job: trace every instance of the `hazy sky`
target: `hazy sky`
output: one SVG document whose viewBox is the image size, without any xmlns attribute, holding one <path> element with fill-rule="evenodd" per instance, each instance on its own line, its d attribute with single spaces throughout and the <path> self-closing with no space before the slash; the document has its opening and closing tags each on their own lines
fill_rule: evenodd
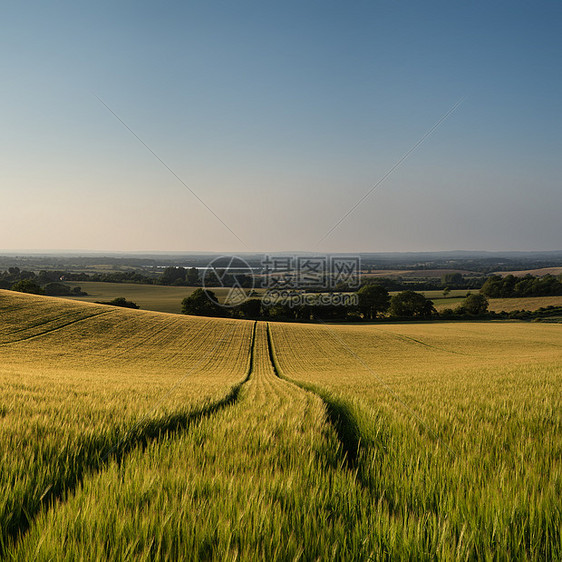
<svg viewBox="0 0 562 562">
<path fill-rule="evenodd" d="M 266 1 L 229 1 L 219 2 L 3 2 L 0 23 L 0 249 L 174 250 L 237 251 L 319 250 L 340 252 L 466 249 L 511 250 L 562 249 L 562 2 L 536 2 Z M 460 106 L 320 245 L 319 240 L 462 98 Z M 247 245 L 240 243 L 95 97 L 99 96 Z"/>
</svg>

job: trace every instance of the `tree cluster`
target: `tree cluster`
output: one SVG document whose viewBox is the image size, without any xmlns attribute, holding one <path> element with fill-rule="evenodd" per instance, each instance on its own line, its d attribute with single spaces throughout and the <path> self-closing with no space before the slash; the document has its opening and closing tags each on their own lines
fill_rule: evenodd
<svg viewBox="0 0 562 562">
<path fill-rule="evenodd" d="M 134 309 L 138 309 L 141 307 L 135 303 L 131 301 L 127 301 L 124 297 L 119 297 L 109 301 L 96 301 L 96 304 L 101 304 L 114 306 Z"/>
<path fill-rule="evenodd" d="M 10 289 L 14 284 L 20 281 L 31 280 L 36 281 L 36 276 L 35 272 L 22 270 L 18 267 L 10 267 L 8 270 L 0 272 L 0 288 L 6 289 Z"/>
<path fill-rule="evenodd" d="M 488 308 L 489 304 L 487 298 L 482 294 L 473 294 L 468 294 L 461 304 L 453 310 L 449 308 L 443 310 L 438 314 L 445 319 L 450 319 L 461 318 L 466 316 L 471 317 L 484 316 L 488 314 Z"/>
<path fill-rule="evenodd" d="M 50 272 L 42 271 L 37 274 L 31 271 L 20 270 L 18 267 L 11 267 L 6 271 L 0 273 L 0 289 L 7 289 L 19 292 L 52 296 L 85 296 L 88 294 L 82 291 L 80 287 L 75 287 L 71 288 L 59 282 L 61 272 Z"/>
<path fill-rule="evenodd" d="M 42 288 L 34 279 L 24 279 L 11 285 L 9 290 L 26 293 L 53 296 L 87 296 L 87 293 L 82 291 L 79 286 L 71 288 L 60 283 L 49 283 Z"/>
<path fill-rule="evenodd" d="M 185 298 L 182 303 L 182 313 L 187 314 L 203 316 L 232 317 L 246 319 L 261 319 L 297 321 L 324 320 L 346 320 L 352 311 L 349 307 L 341 306 L 321 306 L 307 305 L 291 306 L 287 304 L 277 304 L 270 306 L 264 306 L 259 298 L 249 298 L 236 307 L 224 307 L 218 304 L 216 294 L 211 290 L 198 288 L 190 296 Z"/>
<path fill-rule="evenodd" d="M 121 283 L 131 283 L 154 284 L 154 280 L 140 273 L 132 271 L 124 272 L 114 272 L 90 274 L 82 272 L 79 273 L 60 270 L 42 270 L 37 273 L 31 271 L 21 270 L 17 267 L 11 267 L 6 271 L 0 272 L 0 288 L 9 288 L 15 283 L 19 281 L 30 280 L 41 286 L 62 281 L 73 282 L 83 282 L 87 281 Z"/>
<path fill-rule="evenodd" d="M 45 293 L 43 289 L 32 279 L 24 279 L 15 283 L 10 286 L 10 290 L 24 293 L 44 295 Z"/>
<path fill-rule="evenodd" d="M 516 277 L 512 275 L 508 275 L 504 277 L 495 274 L 487 279 L 481 289 L 481 293 L 491 298 L 533 297 L 562 295 L 562 280 L 551 275 L 546 275 L 542 277 L 536 277 L 531 275 L 527 275 L 523 277 Z"/>
<path fill-rule="evenodd" d="M 190 296 L 185 298 L 182 303 L 182 313 L 206 316 L 228 316 L 237 318 L 302 321 L 324 320 L 329 321 L 350 321 L 373 320 L 384 317 L 411 319 L 427 319 L 437 315 L 431 301 L 420 294 L 412 291 L 405 291 L 391 297 L 385 288 L 376 284 L 370 284 L 362 287 L 358 292 L 358 306 L 313 304 L 299 305 L 282 303 L 265 306 L 260 299 L 254 298 L 249 299 L 236 307 L 227 308 L 220 305 L 215 294 L 209 290 L 197 289 Z"/>
<path fill-rule="evenodd" d="M 164 285 L 185 286 L 196 286 L 200 285 L 200 278 L 198 269 L 194 267 L 187 269 L 188 268 L 170 266 L 164 269 L 158 280 L 159 283 Z"/>
<path fill-rule="evenodd" d="M 55 283 L 47 283 L 43 288 L 44 294 L 50 296 L 87 296 L 87 293 L 81 290 L 80 286 L 70 287 L 61 283 Z"/>
</svg>

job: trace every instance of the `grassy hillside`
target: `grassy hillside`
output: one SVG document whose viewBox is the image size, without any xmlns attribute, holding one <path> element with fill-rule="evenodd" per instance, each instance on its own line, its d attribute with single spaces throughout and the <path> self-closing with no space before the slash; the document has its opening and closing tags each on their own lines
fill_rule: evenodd
<svg viewBox="0 0 562 562">
<path fill-rule="evenodd" d="M 79 286 L 88 294 L 83 297 L 71 297 L 74 301 L 89 302 L 106 302 L 122 296 L 136 303 L 144 310 L 168 313 L 180 313 L 183 299 L 192 294 L 198 287 L 182 287 L 125 283 L 85 282 L 70 282 L 64 284 L 70 287 Z M 229 288 L 211 288 L 221 302 L 229 294 Z M 255 292 L 261 293 L 258 287 Z"/>
</svg>

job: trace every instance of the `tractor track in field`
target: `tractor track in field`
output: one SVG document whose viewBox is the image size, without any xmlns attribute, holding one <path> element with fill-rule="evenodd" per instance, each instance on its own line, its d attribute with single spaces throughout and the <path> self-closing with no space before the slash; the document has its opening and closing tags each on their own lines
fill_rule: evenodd
<svg viewBox="0 0 562 562">
<path fill-rule="evenodd" d="M 138 447 L 146 448 L 149 444 L 163 437 L 189 430 L 190 426 L 221 411 L 237 402 L 242 388 L 250 379 L 254 371 L 257 322 L 254 322 L 249 348 L 248 366 L 243 380 L 231 387 L 227 394 L 220 399 L 184 412 L 178 412 L 162 418 L 142 419 L 126 429 L 122 437 L 118 432 L 108 443 L 107 434 L 96 436 L 81 447 L 76 443 L 76 448 L 90 453 L 84 453 L 84 458 L 75 460 L 78 468 L 71 476 L 54 481 L 37 497 L 36 489 L 25 497 L 19 510 L 12 512 L 12 516 L 3 521 L 3 527 L 0 536 L 0 560 L 5 559 L 8 552 L 17 542 L 22 540 L 39 514 L 52 508 L 59 502 L 64 502 L 87 476 L 101 472 L 111 460 L 120 464 L 125 461 L 128 453 Z M 201 370 L 208 363 L 205 361 L 193 371 Z M 213 348 L 207 353 L 212 354 Z"/>
<path fill-rule="evenodd" d="M 17 542 L 23 540 L 38 515 L 66 501 L 86 477 L 102 472 L 111 460 L 120 464 L 126 461 L 128 454 L 137 448 L 144 448 L 163 437 L 187 431 L 193 424 L 210 417 L 237 403 L 242 389 L 252 378 L 257 369 L 263 370 L 265 362 L 277 379 L 287 385 L 287 390 L 291 388 L 315 397 L 320 400 L 325 409 L 327 421 L 334 429 L 341 449 L 337 453 L 341 460 L 341 468 L 354 471 L 359 475 L 358 482 L 364 487 L 365 483 L 360 473 L 359 449 L 362 438 L 356 418 L 345 402 L 315 386 L 292 380 L 283 374 L 277 361 L 269 323 L 265 323 L 265 340 L 260 347 L 258 340 L 258 322 L 254 322 L 249 345 L 248 365 L 245 377 L 238 383 L 221 399 L 186 412 L 178 412 L 162 418 L 145 418 L 108 440 L 106 435 L 96 436 L 82 447 L 84 458 L 76 461 L 78 468 L 73 474 L 54 481 L 37 497 L 37 491 L 25 498 L 21 513 L 7 522 L 0 541 L 0 559 L 4 559 L 6 552 Z M 286 398 L 290 396 L 281 386 L 276 389 Z M 205 360 L 196 370 L 205 369 Z M 262 377 L 258 377 L 258 386 L 263 385 Z M 273 391 L 273 387 L 269 384 L 266 391 Z"/>
<path fill-rule="evenodd" d="M 401 341 L 408 342 L 406 343 L 412 342 L 414 343 L 430 349 L 456 355 L 469 356 L 472 355 L 463 352 L 440 347 L 422 341 L 407 335 L 403 334 L 398 334 L 381 328 L 377 326 L 378 330 L 395 338 Z"/>
<path fill-rule="evenodd" d="M 41 332 L 37 334 L 35 334 L 21 338 L 6 342 L 1 342 L 0 346 L 3 346 L 15 344 L 33 340 L 53 333 L 68 327 L 75 324 L 105 315 L 109 314 L 114 311 L 108 310 L 95 314 L 69 321 L 63 324 Z M 36 327 L 40 325 L 41 324 L 36 325 L 31 327 Z"/>
<path fill-rule="evenodd" d="M 350 469 L 356 470 L 358 467 L 358 461 L 360 445 L 362 438 L 358 422 L 355 416 L 347 404 L 343 401 L 314 385 L 310 385 L 296 381 L 286 376 L 282 371 L 277 360 L 270 327 L 269 323 L 267 323 L 267 339 L 269 358 L 275 375 L 282 380 L 316 396 L 321 400 L 325 407 L 329 423 L 334 427 L 336 434 L 344 455 L 344 461 Z"/>
<path fill-rule="evenodd" d="M 335 425 L 335 414 L 330 411 L 330 404 L 319 394 L 281 375 L 276 366 L 275 355 L 269 331 L 269 324 L 265 322 L 254 322 L 246 377 L 232 391 L 228 397 L 199 417 L 206 424 L 202 434 L 209 433 L 201 442 L 205 449 L 209 446 L 212 462 L 195 465 L 198 471 L 209 470 L 210 476 L 223 465 L 213 465 L 215 458 L 213 444 L 226 448 L 227 454 L 246 448 L 247 458 L 242 455 L 239 462 L 246 470 L 249 464 L 253 471 L 259 466 L 267 475 L 268 466 L 275 470 L 280 479 L 288 478 L 287 498 L 291 497 L 291 488 L 296 476 L 306 472 L 306 467 L 299 466 L 295 459 L 300 459 L 304 451 L 296 447 L 295 443 L 306 448 L 306 452 L 319 471 L 326 470 L 327 478 L 331 483 L 335 473 L 352 483 L 353 490 L 358 489 L 360 494 L 365 494 L 365 487 L 355 478 L 356 470 L 348 462 L 351 457 L 346 442 L 341 440 L 341 432 L 333 429 Z M 274 506 L 279 503 L 279 491 L 256 478 L 256 486 Z M 132 443 L 147 461 L 151 462 L 152 447 L 146 451 L 144 447 L 158 442 L 159 431 L 155 438 Z M 67 489 L 67 493 L 50 499 L 59 499 L 58 506 L 49 501 L 49 508 L 65 509 L 73 489 Z M 36 547 L 37 535 L 34 529 L 23 548 L 30 552 Z M 178 433 L 171 436 L 179 441 L 174 445 L 182 447 L 182 439 L 187 438 L 188 442 L 190 433 Z M 127 451 L 123 450 L 117 462 L 127 462 Z M 98 472 L 103 479 L 103 467 L 89 473 L 96 479 Z M 223 499 L 214 495 L 208 502 L 221 503 Z M 307 481 L 316 492 L 316 479 Z M 283 509 L 291 511 L 292 505 L 289 500 Z M 252 436 L 256 437 L 253 446 L 248 447 L 247 440 L 251 442 Z M 327 506 L 329 513 L 326 517 L 330 517 L 333 507 Z M 114 491 L 120 493 L 119 482 Z M 200 446 L 199 437 L 195 446 Z M 238 458 L 233 454 L 228 458 Z M 232 404 L 234 408 L 225 409 Z"/>
<path fill-rule="evenodd" d="M 20 328 L 16 329 L 11 329 L 9 334 L 16 334 L 27 331 L 52 323 L 56 321 L 57 317 L 49 317 L 36 323 L 30 323 Z M 74 311 L 65 315 L 68 319 L 74 316 L 80 317 L 76 319 L 85 319 L 90 318 L 96 316 L 96 314 L 84 316 L 81 313 L 81 311 Z M 0 314 L 6 313 L 6 311 L 11 311 L 8 309 L 1 309 Z M 16 310 L 17 310 L 17 307 L 12 307 Z"/>
<path fill-rule="evenodd" d="M 282 379 L 302 389 L 315 395 L 321 399 L 325 406 L 328 418 L 335 430 L 345 456 L 345 461 L 349 468 L 356 472 L 360 484 L 367 489 L 371 489 L 369 470 L 361 453 L 361 449 L 373 448 L 384 451 L 387 446 L 384 440 L 379 437 L 374 438 L 369 435 L 369 430 L 361 420 L 364 416 L 359 405 L 351 403 L 336 394 L 317 385 L 303 382 L 292 379 L 283 372 L 278 362 L 270 327 L 268 322 L 267 329 L 268 346 L 272 365 L 277 376 Z M 433 439 L 440 441 L 440 437 L 431 430 L 427 430 Z M 452 456 L 456 456 L 456 452 L 445 443 L 444 445 Z M 415 414 L 423 426 L 427 428 L 425 422 Z"/>
</svg>

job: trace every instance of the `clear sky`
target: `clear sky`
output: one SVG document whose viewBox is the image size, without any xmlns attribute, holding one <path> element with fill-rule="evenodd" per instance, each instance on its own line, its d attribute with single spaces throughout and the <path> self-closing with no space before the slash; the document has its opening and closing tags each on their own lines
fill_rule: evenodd
<svg viewBox="0 0 562 562">
<path fill-rule="evenodd" d="M 562 250 L 562 2 L 392 1 L 216 1 L 194 2 L 3 2 L 0 20 L 0 249 L 168 250 L 173 251 L 421 251 L 463 249 L 502 250 Z M 321 243 L 317 242 L 461 99 L 462 103 L 366 200 Z M 99 97 L 236 233 L 236 237 L 101 104 Z"/>
</svg>

